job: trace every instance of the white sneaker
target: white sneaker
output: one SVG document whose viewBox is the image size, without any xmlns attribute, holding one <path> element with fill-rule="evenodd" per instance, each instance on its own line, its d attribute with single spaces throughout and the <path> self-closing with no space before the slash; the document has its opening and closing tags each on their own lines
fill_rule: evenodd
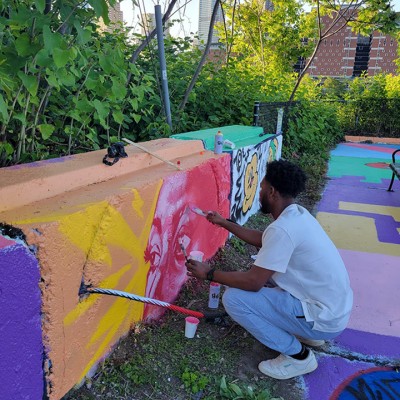
<svg viewBox="0 0 400 400">
<path fill-rule="evenodd" d="M 309 354 L 305 360 L 298 360 L 291 357 L 282 354 L 274 359 L 263 361 L 258 365 L 259 370 L 264 374 L 273 378 L 283 380 L 288 379 L 308 373 L 312 372 L 317 368 L 318 364 L 314 354 L 310 349 Z"/>
<path fill-rule="evenodd" d="M 304 344 L 310 346 L 315 347 L 319 347 L 324 345 L 325 343 L 325 341 L 323 340 L 312 339 L 308 339 L 298 336 L 296 336 L 299 341 Z"/>
</svg>

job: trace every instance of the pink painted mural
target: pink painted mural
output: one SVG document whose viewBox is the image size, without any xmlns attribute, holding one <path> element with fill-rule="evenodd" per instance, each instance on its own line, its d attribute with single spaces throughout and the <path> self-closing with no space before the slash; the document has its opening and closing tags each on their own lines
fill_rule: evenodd
<svg viewBox="0 0 400 400">
<path fill-rule="evenodd" d="M 175 300 L 180 288 L 187 279 L 184 255 L 178 243 L 182 242 L 188 253 L 194 250 L 199 250 L 203 252 L 206 259 L 214 254 L 216 248 L 223 246 L 227 238 L 227 231 L 210 226 L 207 220 L 191 211 L 191 207 L 198 207 L 204 210 L 218 210 L 223 216 L 229 217 L 230 167 L 230 157 L 226 155 L 216 160 L 211 160 L 195 169 L 176 174 L 164 180 L 159 196 L 148 243 L 146 250 L 145 258 L 151 265 L 148 274 L 146 292 L 146 296 L 168 302 Z M 146 305 L 144 314 L 146 319 L 156 319 L 165 311 L 157 306 Z"/>
</svg>

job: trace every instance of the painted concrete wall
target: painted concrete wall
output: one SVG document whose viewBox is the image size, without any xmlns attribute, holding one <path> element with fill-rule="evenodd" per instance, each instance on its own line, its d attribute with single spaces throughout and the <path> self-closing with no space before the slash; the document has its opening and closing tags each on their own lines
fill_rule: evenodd
<svg viewBox="0 0 400 400">
<path fill-rule="evenodd" d="M 379 365 L 397 365 L 400 358 L 400 300 L 399 293 L 400 271 L 400 185 L 397 179 L 394 185 L 395 192 L 387 192 L 391 173 L 388 167 L 395 146 L 373 144 L 343 143 L 331 152 L 328 175 L 329 179 L 318 208 L 317 218 L 337 246 L 349 272 L 351 284 L 354 292 L 354 306 L 348 327 L 330 346 L 327 352 L 322 352 L 318 357 L 319 367 L 313 374 L 307 375 L 304 379 L 308 389 L 308 399 L 313 400 L 334 400 L 377 398 L 394 399 L 399 397 L 399 374 L 392 368 L 380 367 Z"/>
<path fill-rule="evenodd" d="M 0 219 L 21 229 L 26 236 L 26 244 L 35 251 L 35 257 L 27 250 L 36 268 L 36 275 L 30 274 L 31 291 L 37 295 L 32 307 L 35 313 L 30 319 L 40 342 L 31 348 L 32 360 L 39 360 L 35 391 L 27 394 L 38 400 L 37 391 L 43 390 L 43 372 L 45 380 L 45 389 L 50 399 L 58 399 L 87 376 L 93 374 L 99 362 L 107 356 L 118 341 L 125 336 L 136 322 L 145 319 L 150 320 L 158 318 L 165 310 L 120 298 L 94 294 L 81 299 L 78 292 L 82 282 L 87 285 L 120 290 L 169 302 L 174 301 L 186 279 L 184 260 L 178 241 L 182 239 L 188 252 L 201 249 L 209 259 L 227 240 L 226 231 L 210 225 L 205 219 L 190 211 L 191 204 L 204 209 L 217 210 L 226 217 L 230 216 L 232 183 L 231 176 L 232 154 L 217 155 L 204 149 L 203 142 L 198 140 L 183 141 L 170 138 L 142 143 L 148 150 L 173 163 L 176 168 L 132 146 L 125 147 L 129 156 L 110 167 L 101 163 L 105 151 L 96 152 L 7 168 L 0 170 Z M 23 270 L 8 251 L 3 251 L 0 274 L 1 286 L 17 287 Z M 280 152 L 276 145 L 269 154 L 269 144 L 262 144 L 254 151 L 248 151 L 241 159 L 241 167 L 251 166 L 253 175 L 257 175 L 262 161 L 254 162 L 254 153 L 261 160 L 267 160 L 261 151 L 272 157 Z M 248 202 L 246 218 L 258 203 L 258 196 L 252 195 Z M 12 365 L 11 359 L 15 356 L 5 347 L 1 353 L 6 355 L 6 365 Z M 7 296 L 2 296 L 4 309 L 12 300 L 13 292 L 7 291 Z M 24 331 L 26 316 L 22 315 L 17 328 Z M 8 398 L 6 388 L 1 384 L 0 398 Z M 25 361 L 25 353 L 16 359 Z M 16 346 L 23 340 L 15 337 Z M 7 238 L 0 237 L 3 243 L 8 244 Z M 256 181 L 252 179 L 253 194 Z"/>
<path fill-rule="evenodd" d="M 266 173 L 267 162 L 280 158 L 282 147 L 282 135 L 274 136 L 270 135 L 270 138 L 252 146 L 247 146 L 231 151 L 232 159 L 232 182 L 230 198 L 231 198 L 231 207 L 230 214 L 232 219 L 242 225 L 253 215 L 259 210 L 259 201 L 260 183 Z"/>
</svg>

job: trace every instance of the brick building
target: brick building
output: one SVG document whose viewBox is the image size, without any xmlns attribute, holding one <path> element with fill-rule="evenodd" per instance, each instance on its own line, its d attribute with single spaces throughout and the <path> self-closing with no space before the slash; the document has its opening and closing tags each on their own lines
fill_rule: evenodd
<svg viewBox="0 0 400 400">
<path fill-rule="evenodd" d="M 308 72 L 311 76 L 325 76 L 343 78 L 343 77 L 350 78 L 366 73 L 371 76 L 380 73 L 397 73 L 397 67 L 394 61 L 398 58 L 397 52 L 398 44 L 396 40 L 392 37 L 375 31 L 368 37 L 353 33 L 350 27 L 345 26 L 333 35 L 323 40 L 311 65 Z M 323 26 L 327 28 L 331 26 L 332 19 L 328 16 L 324 16 L 322 19 Z M 334 31 L 340 28 L 340 21 L 331 29 Z M 296 64 L 297 68 L 304 67 L 305 62 Z"/>
<path fill-rule="evenodd" d="M 395 61 L 398 57 L 398 43 L 396 39 L 388 35 L 383 35 L 378 32 L 374 32 L 371 38 L 370 53 L 368 69 L 368 75 L 374 75 L 378 73 L 390 73 L 397 74 Z"/>
<path fill-rule="evenodd" d="M 102 18 L 100 18 L 99 23 L 99 29 L 102 31 L 106 31 L 112 33 L 115 29 L 117 27 L 121 24 L 123 24 L 123 12 L 122 12 L 120 7 L 120 3 L 119 2 L 114 5 L 114 6 L 109 8 L 108 16 L 109 16 L 110 21 L 110 25 L 106 26 Z"/>
</svg>

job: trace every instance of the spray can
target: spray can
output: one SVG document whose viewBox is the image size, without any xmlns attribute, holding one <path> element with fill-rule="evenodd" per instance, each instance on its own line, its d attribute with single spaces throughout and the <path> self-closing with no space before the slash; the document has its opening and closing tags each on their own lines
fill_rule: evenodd
<svg viewBox="0 0 400 400">
<path fill-rule="evenodd" d="M 222 132 L 220 131 L 219 130 L 215 136 L 214 149 L 214 153 L 217 154 L 221 154 L 223 149 L 223 141 L 224 141 Z"/>
<path fill-rule="evenodd" d="M 209 293 L 209 298 L 208 307 L 212 309 L 217 309 L 219 304 L 220 286 L 220 284 L 215 282 L 211 282 L 210 284 Z"/>
</svg>

